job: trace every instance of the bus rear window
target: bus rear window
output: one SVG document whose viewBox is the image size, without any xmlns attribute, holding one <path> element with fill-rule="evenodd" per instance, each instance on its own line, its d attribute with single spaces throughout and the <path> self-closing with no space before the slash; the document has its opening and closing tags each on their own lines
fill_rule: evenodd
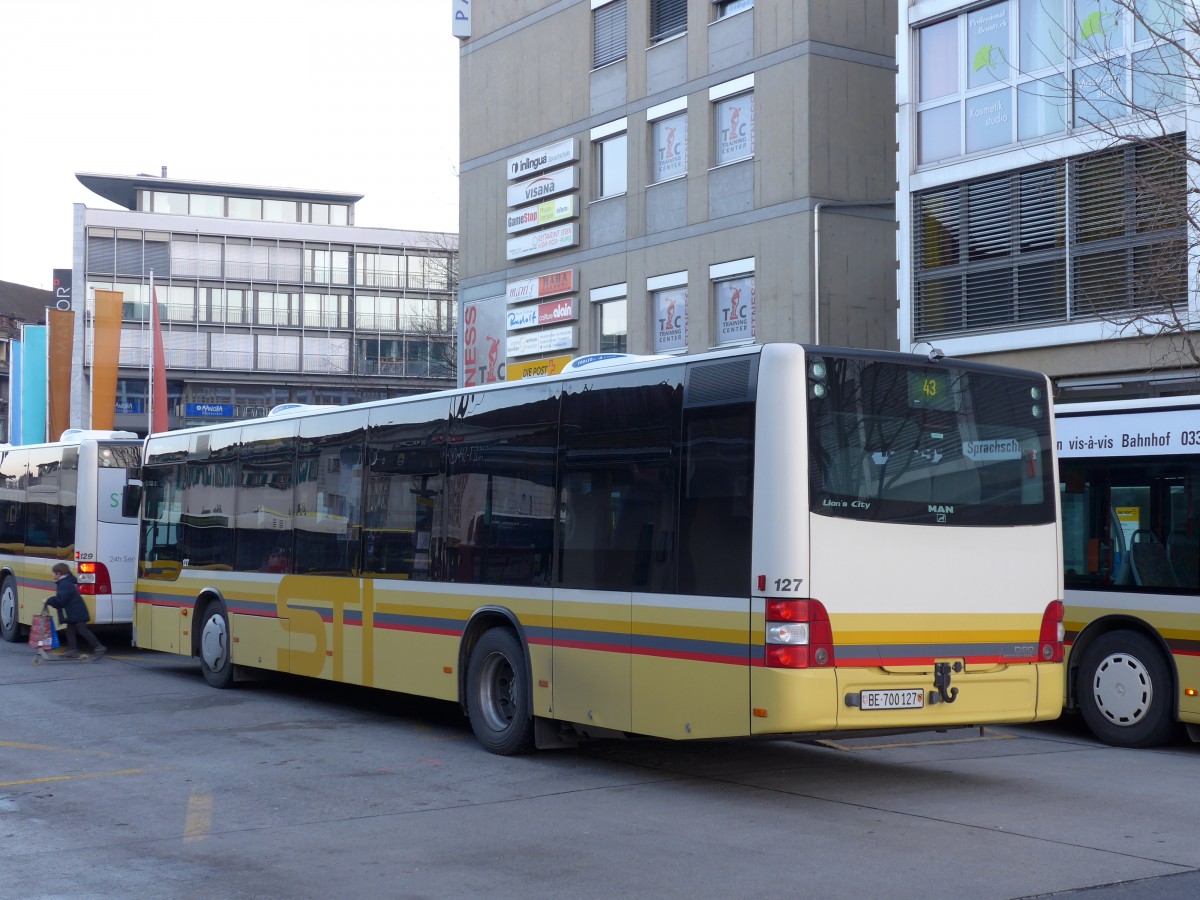
<svg viewBox="0 0 1200 900">
<path fill-rule="evenodd" d="M 1054 490 L 1046 382 L 1039 375 L 960 369 L 949 363 L 925 366 L 869 358 L 814 356 L 809 361 L 810 488 L 812 511 L 823 515 L 914 524 L 991 526 L 1054 522 Z"/>
<path fill-rule="evenodd" d="M 138 444 L 101 444 L 98 448 L 98 464 L 100 468 L 138 469 L 141 465 L 142 444 Z"/>
</svg>

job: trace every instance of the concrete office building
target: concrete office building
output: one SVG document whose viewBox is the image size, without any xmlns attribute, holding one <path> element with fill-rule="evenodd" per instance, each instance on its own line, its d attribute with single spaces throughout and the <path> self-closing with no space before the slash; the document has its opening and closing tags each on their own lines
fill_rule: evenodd
<svg viewBox="0 0 1200 900">
<path fill-rule="evenodd" d="M 597 351 L 657 354 L 693 353 L 724 345 L 781 340 L 896 347 L 894 235 L 894 4 L 854 0 L 532 0 L 521 3 L 454 4 L 461 47 L 461 380 L 467 384 L 552 370 L 566 358 Z"/>
<path fill-rule="evenodd" d="M 115 426 L 146 432 L 151 271 L 163 328 L 171 427 L 261 415 L 280 402 L 342 404 L 452 386 L 456 303 L 457 235 L 354 226 L 357 194 L 233 185 L 170 178 L 78 173 L 79 182 L 121 209 L 75 207 L 73 272 L 76 356 L 86 364 L 76 368 L 72 386 L 71 423 L 86 428 L 92 421 L 90 377 L 94 345 L 91 321 L 97 289 L 122 294 L 122 328 Z M 88 308 L 86 336 L 78 308 L 82 300 Z"/>
<path fill-rule="evenodd" d="M 1195 353 L 1200 304 L 1187 261 L 1196 236 L 1189 228 L 1188 187 L 1197 181 L 1184 141 L 1194 145 L 1196 125 L 1185 100 L 1192 90 L 1182 56 L 1163 36 L 1188 34 L 1183 13 L 1191 4 L 1171 0 L 1137 3 L 1138 15 L 1113 0 L 1008 0 L 968 4 L 949 0 L 899 2 L 897 207 L 901 347 L 928 340 L 948 354 L 1041 370 L 1055 378 L 1061 400 L 1156 395 L 1200 391 Z"/>
</svg>

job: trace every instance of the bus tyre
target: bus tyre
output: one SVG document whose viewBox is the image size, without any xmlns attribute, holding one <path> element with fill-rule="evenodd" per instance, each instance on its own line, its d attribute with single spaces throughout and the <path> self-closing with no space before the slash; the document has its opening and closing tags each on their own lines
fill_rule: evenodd
<svg viewBox="0 0 1200 900">
<path fill-rule="evenodd" d="M 9 642 L 15 642 L 20 639 L 22 630 L 19 621 L 18 600 L 15 579 L 5 576 L 0 587 L 0 637 Z"/>
<path fill-rule="evenodd" d="M 469 659 L 467 685 L 467 711 L 474 734 L 485 749 L 500 756 L 526 752 L 533 748 L 534 726 L 529 707 L 528 672 L 521 644 L 510 629 L 499 627 L 487 631 L 474 646 Z"/>
<path fill-rule="evenodd" d="M 202 672 L 206 680 L 211 686 L 222 689 L 231 686 L 233 679 L 233 666 L 230 652 L 231 644 L 229 622 L 224 608 L 218 603 L 211 603 L 206 609 L 201 627 L 199 641 Z"/>
<path fill-rule="evenodd" d="M 1100 636 L 1085 651 L 1078 674 L 1076 694 L 1083 718 L 1093 734 L 1109 745 L 1130 748 L 1143 748 L 1163 744 L 1171 738 L 1175 729 L 1174 712 L 1175 700 L 1171 673 L 1162 652 L 1144 635 L 1131 631 L 1117 631 Z"/>
</svg>

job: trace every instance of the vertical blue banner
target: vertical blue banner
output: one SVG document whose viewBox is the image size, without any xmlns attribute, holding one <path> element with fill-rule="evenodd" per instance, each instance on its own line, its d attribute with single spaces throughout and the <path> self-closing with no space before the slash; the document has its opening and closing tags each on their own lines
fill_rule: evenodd
<svg viewBox="0 0 1200 900">
<path fill-rule="evenodd" d="M 14 340 L 11 344 L 10 373 L 9 418 L 9 429 L 8 442 L 14 445 L 21 444 L 21 417 L 22 405 L 21 400 L 23 348 L 21 342 Z"/>
<path fill-rule="evenodd" d="M 46 326 L 27 326 L 23 327 L 22 393 L 21 430 L 23 443 L 37 443 L 46 441 L 48 390 L 48 330 Z"/>
</svg>

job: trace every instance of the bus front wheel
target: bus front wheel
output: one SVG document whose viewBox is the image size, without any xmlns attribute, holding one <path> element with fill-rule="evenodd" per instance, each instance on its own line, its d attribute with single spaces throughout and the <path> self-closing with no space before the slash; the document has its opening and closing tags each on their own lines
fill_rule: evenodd
<svg viewBox="0 0 1200 900">
<path fill-rule="evenodd" d="M 1116 631 L 1099 637 L 1085 651 L 1079 671 L 1076 694 L 1083 718 L 1091 731 L 1104 742 L 1117 747 L 1140 748 L 1160 745 L 1169 740 L 1175 730 L 1173 685 L 1168 665 L 1161 651 L 1144 635 L 1131 631 Z"/>
<path fill-rule="evenodd" d="M 228 618 L 222 606 L 217 603 L 212 603 L 206 608 L 200 633 L 200 651 L 202 672 L 207 682 L 212 686 L 218 688 L 228 688 L 233 682 L 233 666 L 230 653 L 231 642 Z"/>
<path fill-rule="evenodd" d="M 534 740 L 534 726 L 529 707 L 528 671 L 521 645 L 513 632 L 506 628 L 493 628 L 485 633 L 472 650 L 468 667 L 467 690 L 467 708 L 469 720 L 476 738 L 487 751 L 500 755 L 510 755 L 530 751 Z"/>
<path fill-rule="evenodd" d="M 9 642 L 16 642 L 20 639 L 22 631 L 19 620 L 18 600 L 15 580 L 11 577 L 5 577 L 0 585 L 0 637 Z"/>
</svg>

